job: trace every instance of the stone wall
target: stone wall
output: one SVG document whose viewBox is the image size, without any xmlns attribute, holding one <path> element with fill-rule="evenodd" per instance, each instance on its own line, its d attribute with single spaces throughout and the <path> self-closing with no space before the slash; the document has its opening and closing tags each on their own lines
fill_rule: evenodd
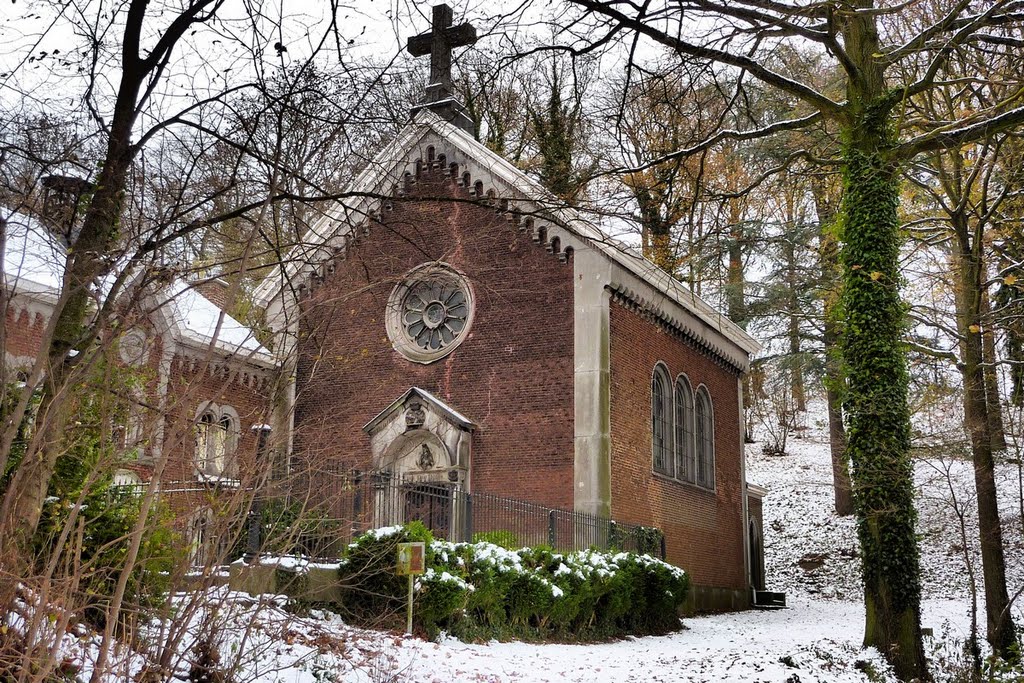
<svg viewBox="0 0 1024 683">
<path fill-rule="evenodd" d="M 573 503 L 573 269 L 491 207 L 471 203 L 472 194 L 441 170 L 429 170 L 400 198 L 396 198 L 364 235 L 339 255 L 320 284 L 302 298 L 295 417 L 295 459 L 317 467 L 371 469 L 369 440 L 362 427 L 413 385 L 429 391 L 478 425 L 472 440 L 471 489 L 572 509 Z M 385 331 L 385 312 L 390 293 L 410 269 L 432 261 L 445 262 L 464 275 L 474 291 L 475 315 L 468 337 L 449 355 L 428 365 L 409 361 L 393 349 Z"/>
</svg>

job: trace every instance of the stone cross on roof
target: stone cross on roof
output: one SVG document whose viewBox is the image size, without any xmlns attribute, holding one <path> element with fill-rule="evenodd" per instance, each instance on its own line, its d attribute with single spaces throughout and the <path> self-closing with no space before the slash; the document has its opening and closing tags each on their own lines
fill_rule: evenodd
<svg viewBox="0 0 1024 683">
<path fill-rule="evenodd" d="M 407 49 L 414 56 L 430 55 L 430 79 L 426 91 L 426 102 L 437 102 L 450 98 L 452 94 L 451 61 L 451 53 L 453 48 L 470 45 L 476 42 L 477 38 L 475 27 L 468 23 L 452 26 L 453 14 L 451 7 L 445 4 L 434 5 L 432 12 L 432 31 L 408 38 Z"/>
</svg>

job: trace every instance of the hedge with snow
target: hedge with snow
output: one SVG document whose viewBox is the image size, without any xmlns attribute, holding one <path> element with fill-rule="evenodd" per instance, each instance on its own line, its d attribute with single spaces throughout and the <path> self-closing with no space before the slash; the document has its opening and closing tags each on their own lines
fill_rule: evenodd
<svg viewBox="0 0 1024 683">
<path fill-rule="evenodd" d="M 664 634 L 681 628 L 677 610 L 686 597 L 690 580 L 683 570 L 644 554 L 585 551 L 562 554 L 543 547 L 510 549 L 486 542 L 456 543 L 435 539 L 419 521 L 407 525 L 371 530 L 350 544 L 338 570 L 343 587 L 343 604 L 347 618 L 366 626 L 395 626 L 402 619 L 407 593 L 407 578 L 395 576 L 396 548 L 400 542 L 422 541 L 426 542 L 426 572 L 415 580 L 415 627 L 433 638 L 443 630 L 461 639 L 596 640 L 631 635 Z"/>
</svg>

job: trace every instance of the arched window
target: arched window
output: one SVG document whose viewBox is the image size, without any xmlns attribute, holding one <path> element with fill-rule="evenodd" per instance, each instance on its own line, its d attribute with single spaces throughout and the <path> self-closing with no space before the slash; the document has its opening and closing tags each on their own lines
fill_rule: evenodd
<svg viewBox="0 0 1024 683">
<path fill-rule="evenodd" d="M 692 388 L 685 376 L 680 375 L 676 380 L 675 389 L 675 447 L 676 475 L 679 479 L 692 483 L 696 483 L 696 452 L 694 440 L 694 400 Z"/>
<path fill-rule="evenodd" d="M 673 477 L 673 467 L 671 443 L 671 418 L 671 397 L 667 374 L 662 366 L 656 366 L 652 376 L 651 399 L 653 462 L 654 471 Z"/>
<path fill-rule="evenodd" d="M 213 477 L 230 476 L 234 471 L 234 453 L 237 442 L 239 425 L 237 415 L 230 407 L 209 403 L 203 409 L 197 422 L 196 435 L 196 466 L 200 474 Z"/>
<path fill-rule="evenodd" d="M 715 483 L 714 440 L 714 421 L 711 400 L 705 388 L 701 387 L 697 392 L 695 404 L 695 433 L 696 457 L 696 484 L 708 488 L 713 488 Z"/>
</svg>

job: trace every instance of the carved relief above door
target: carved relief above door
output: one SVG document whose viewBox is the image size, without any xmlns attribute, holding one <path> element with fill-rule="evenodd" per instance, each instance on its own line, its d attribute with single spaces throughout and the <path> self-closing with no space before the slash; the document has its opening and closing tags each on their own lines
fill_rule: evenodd
<svg viewBox="0 0 1024 683">
<path fill-rule="evenodd" d="M 374 523 L 379 526 L 403 523 L 414 520 L 422 521 L 439 538 L 448 538 L 453 529 L 458 529 L 464 514 L 455 501 L 464 499 L 457 493 L 470 491 L 472 467 L 471 454 L 472 436 L 476 425 L 460 413 L 428 392 L 414 386 L 393 402 L 365 426 L 364 430 L 369 436 L 376 486 Z"/>
</svg>

